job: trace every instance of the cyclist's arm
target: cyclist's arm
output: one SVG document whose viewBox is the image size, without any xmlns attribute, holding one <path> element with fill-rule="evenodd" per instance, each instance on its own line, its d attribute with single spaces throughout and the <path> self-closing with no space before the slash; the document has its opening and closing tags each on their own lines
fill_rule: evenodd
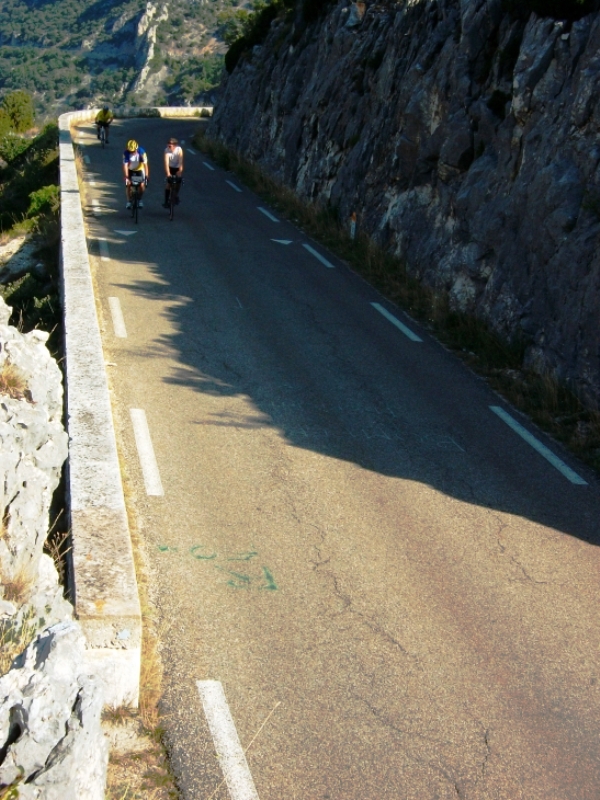
<svg viewBox="0 0 600 800">
<path fill-rule="evenodd" d="M 168 151 L 165 151 L 164 156 L 164 164 L 166 177 L 170 177 L 170 168 L 169 155 Z"/>
<path fill-rule="evenodd" d="M 181 175 L 183 174 L 184 162 L 184 153 L 183 148 L 180 148 L 181 153 L 180 154 L 180 163 L 178 172 L 180 176 Z"/>
<path fill-rule="evenodd" d="M 143 164 L 145 172 L 145 176 L 147 180 L 149 177 L 149 164 L 148 159 L 146 154 L 144 152 L 143 160 Z"/>
</svg>

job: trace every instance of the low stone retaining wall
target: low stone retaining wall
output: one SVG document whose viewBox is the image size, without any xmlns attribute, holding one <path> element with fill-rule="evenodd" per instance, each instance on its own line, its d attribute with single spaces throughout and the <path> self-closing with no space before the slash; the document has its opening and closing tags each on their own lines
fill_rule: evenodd
<svg viewBox="0 0 600 800">
<path fill-rule="evenodd" d="M 98 108 L 64 114 L 59 118 L 61 205 L 61 253 L 66 375 L 66 424 L 69 437 L 68 482 L 68 500 L 72 541 L 70 586 L 77 616 L 87 639 L 86 668 L 100 678 L 104 686 L 104 703 L 110 706 L 138 706 L 142 624 L 133 556 L 122 485 L 98 320 L 96 310 L 71 130 L 73 123 L 94 119 Z M 177 107 L 158 107 L 143 109 L 114 109 L 117 117 L 167 117 L 200 116 L 203 108 Z"/>
</svg>

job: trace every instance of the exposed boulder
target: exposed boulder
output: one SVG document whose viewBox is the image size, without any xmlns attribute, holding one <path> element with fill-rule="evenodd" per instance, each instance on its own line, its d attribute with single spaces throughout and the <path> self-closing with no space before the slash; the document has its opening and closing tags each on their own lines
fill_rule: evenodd
<svg viewBox="0 0 600 800">
<path fill-rule="evenodd" d="M 108 756 L 107 743 L 100 727 L 102 696 L 98 684 L 80 672 L 84 659 L 84 638 L 78 623 L 70 621 L 57 624 L 42 632 L 15 661 L 11 670 L 0 679 L 0 787 L 18 786 L 18 797 L 27 800 L 103 800 Z"/>
</svg>

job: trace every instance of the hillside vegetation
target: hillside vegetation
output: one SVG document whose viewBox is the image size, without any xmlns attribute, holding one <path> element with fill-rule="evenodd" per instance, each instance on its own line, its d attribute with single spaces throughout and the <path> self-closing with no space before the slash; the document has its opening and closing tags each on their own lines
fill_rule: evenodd
<svg viewBox="0 0 600 800">
<path fill-rule="evenodd" d="M 2 257 L 0 294 L 13 309 L 11 323 L 26 331 L 39 327 L 51 333 L 50 346 L 55 355 L 60 350 L 60 305 L 58 285 L 59 219 L 58 130 L 56 124 L 50 123 L 37 133 L 25 133 L 34 123 L 31 97 L 22 91 L 6 95 L 0 109 L 0 254 L 16 240 L 29 251 L 28 269 L 19 269 L 12 279 L 4 274 L 18 253 L 7 261 Z"/>
<path fill-rule="evenodd" d="M 4 0 L 0 17 L 0 97 L 18 88 L 32 93 L 39 116 L 56 115 L 66 110 L 92 106 L 103 102 L 132 104 L 149 102 L 174 105 L 199 102 L 219 84 L 226 45 L 220 33 L 238 7 L 235 0 L 168 0 L 154 5 L 143 0 Z"/>
</svg>

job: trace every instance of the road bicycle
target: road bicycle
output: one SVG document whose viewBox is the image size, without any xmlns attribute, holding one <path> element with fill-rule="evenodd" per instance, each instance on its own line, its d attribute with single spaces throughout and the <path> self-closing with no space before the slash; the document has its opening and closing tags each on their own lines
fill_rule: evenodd
<svg viewBox="0 0 600 800">
<path fill-rule="evenodd" d="M 107 130 L 105 125 L 100 124 L 99 127 L 99 136 L 102 148 L 104 149 L 105 145 L 107 142 Z"/>
<path fill-rule="evenodd" d="M 178 197 L 181 185 L 183 181 L 182 177 L 178 175 L 169 175 L 166 180 L 169 185 L 169 197 L 167 203 L 169 210 L 169 218 L 172 222 L 174 215 L 174 208 L 178 201 Z"/>
<path fill-rule="evenodd" d="M 141 175 L 132 174 L 129 179 L 131 188 L 130 196 L 131 208 L 131 215 L 134 219 L 136 224 L 138 223 L 138 215 L 139 203 L 142 194 L 140 188 L 141 184 L 145 182 L 145 177 L 142 173 Z"/>
</svg>

